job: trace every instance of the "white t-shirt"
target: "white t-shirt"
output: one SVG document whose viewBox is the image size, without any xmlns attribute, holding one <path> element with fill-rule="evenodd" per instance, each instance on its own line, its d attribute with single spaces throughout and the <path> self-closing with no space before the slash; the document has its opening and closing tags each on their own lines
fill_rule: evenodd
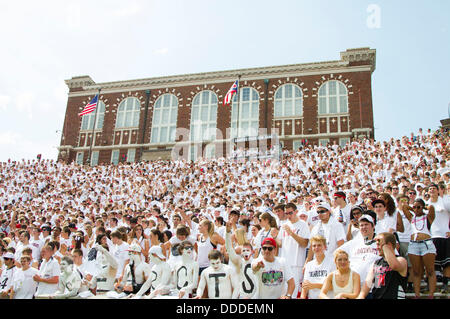
<svg viewBox="0 0 450 319">
<path fill-rule="evenodd" d="M 450 231 L 449 229 L 450 213 L 450 197 L 448 196 L 443 197 L 445 198 L 439 197 L 436 203 L 431 202 L 431 198 L 426 204 L 429 205 L 433 205 L 435 210 L 435 218 L 431 226 L 430 230 L 433 238 L 446 238 L 446 233 Z"/>
<path fill-rule="evenodd" d="M 394 229 L 394 232 L 397 228 L 397 212 L 396 212 L 391 216 L 390 217 L 386 211 L 383 219 L 378 219 L 377 217 L 377 222 L 375 228 L 375 233 L 378 234 L 385 232 L 389 232 L 389 229 Z"/>
<path fill-rule="evenodd" d="M 4 266 L 3 264 L 2 271 L 0 278 L 0 292 L 3 292 L 9 290 L 12 286 L 13 282 L 13 278 L 17 270 L 17 267 L 13 266 L 13 267 L 8 269 L 5 264 Z"/>
<path fill-rule="evenodd" d="M 303 267 L 306 257 L 306 247 L 301 247 L 298 242 L 283 229 L 280 229 L 280 233 L 282 237 L 282 250 L 281 255 L 285 260 L 287 265 L 294 267 Z M 310 231 L 307 223 L 301 219 L 293 224 L 289 221 L 285 224 L 290 227 L 295 234 L 303 238 L 308 239 L 310 238 Z"/>
<path fill-rule="evenodd" d="M 127 250 L 129 249 L 129 245 L 125 242 L 124 242 L 120 245 L 113 245 L 112 254 L 115 258 L 118 263 L 118 267 L 116 275 L 116 278 L 119 278 L 122 274 L 126 261 L 129 260 L 129 255 Z"/>
<path fill-rule="evenodd" d="M 315 258 L 307 263 L 305 267 L 304 281 L 308 281 L 315 284 L 319 283 L 323 284 L 328 275 L 329 274 L 336 269 L 336 266 L 333 259 L 332 255 L 326 253 L 325 257 L 319 265 Z M 320 289 L 309 289 L 308 292 L 308 299 L 319 299 Z M 331 290 L 328 294 L 330 298 L 334 295 Z"/>
<path fill-rule="evenodd" d="M 252 267 L 262 260 L 264 263 L 264 267 L 258 270 L 255 275 L 259 282 L 259 299 L 277 299 L 286 294 L 286 284 L 289 279 L 293 278 L 290 268 L 292 267 L 287 267 L 285 262 L 283 258 L 275 257 L 274 262 L 268 262 L 264 260 L 262 256 L 260 256 L 252 262 Z"/>
<path fill-rule="evenodd" d="M 366 245 L 363 237 L 360 233 L 353 239 L 345 243 L 338 248 L 347 252 L 349 256 L 350 265 L 351 269 L 357 272 L 360 276 L 361 280 L 361 285 L 365 280 L 368 272 L 372 263 L 380 258 L 376 245 L 376 242 L 371 243 L 370 245 Z"/>
<path fill-rule="evenodd" d="M 39 276 L 45 279 L 48 279 L 57 276 L 59 277 L 61 274 L 60 266 L 57 260 L 52 257 L 49 261 L 44 260 L 42 263 L 39 270 Z M 36 293 L 37 295 L 48 294 L 52 294 L 56 292 L 58 288 L 58 284 L 50 284 L 42 282 L 38 282 L 38 287 Z"/>
<path fill-rule="evenodd" d="M 18 269 L 15 274 L 13 280 L 13 287 L 15 294 L 13 299 L 32 299 L 32 298 L 36 291 L 38 284 L 37 282 L 33 280 L 33 276 L 40 272 L 36 269 L 31 267 L 25 271 Z"/>
<path fill-rule="evenodd" d="M 319 235 L 325 238 L 327 242 L 327 253 L 331 255 L 333 254 L 337 247 L 337 242 L 341 240 L 346 240 L 346 236 L 344 230 L 343 225 L 330 216 L 329 222 L 325 224 L 321 222 L 317 223 L 311 231 L 311 237 Z"/>
</svg>

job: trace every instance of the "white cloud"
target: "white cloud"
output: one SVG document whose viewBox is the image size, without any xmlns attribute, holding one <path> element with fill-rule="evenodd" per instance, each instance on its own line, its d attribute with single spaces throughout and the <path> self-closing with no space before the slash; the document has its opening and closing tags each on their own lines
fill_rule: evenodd
<svg viewBox="0 0 450 319">
<path fill-rule="evenodd" d="M 67 26 L 71 29 L 76 29 L 80 28 L 81 24 L 81 8 L 79 3 L 70 3 L 66 8 L 66 22 Z"/>
<path fill-rule="evenodd" d="M 11 97 L 9 96 L 4 95 L 0 95 L 0 111 L 4 112 L 5 111 L 6 111 L 11 101 Z"/>
<path fill-rule="evenodd" d="M 20 137 L 20 135 L 16 133 L 9 131 L 1 133 L 0 134 L 0 145 L 16 145 L 17 143 L 17 141 Z"/>
<path fill-rule="evenodd" d="M 111 12 L 111 15 L 115 17 L 119 17 L 119 18 L 132 16 L 140 13 L 141 11 L 141 7 L 136 3 L 132 3 L 127 6 L 128 7 L 122 8 L 120 8 Z"/>
<path fill-rule="evenodd" d="M 34 94 L 31 92 L 24 92 L 17 95 L 16 100 L 16 106 L 19 111 L 22 112 L 26 113 L 29 119 L 32 119 L 33 115 L 32 108 L 33 108 L 34 98 Z"/>
<path fill-rule="evenodd" d="M 169 49 L 167 48 L 162 48 L 155 50 L 152 52 L 156 55 L 166 55 L 169 51 Z"/>
</svg>

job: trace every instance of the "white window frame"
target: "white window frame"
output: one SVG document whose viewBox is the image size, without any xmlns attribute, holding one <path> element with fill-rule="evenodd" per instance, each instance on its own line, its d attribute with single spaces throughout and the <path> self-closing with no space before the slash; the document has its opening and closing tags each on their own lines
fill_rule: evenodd
<svg viewBox="0 0 450 319">
<path fill-rule="evenodd" d="M 339 114 L 344 114 L 348 113 L 348 91 L 344 83 L 340 81 L 336 80 L 330 80 L 323 83 L 320 87 L 318 91 L 318 115 Z M 336 112 L 330 112 L 330 101 L 334 100 L 336 104 Z M 330 83 L 336 83 L 336 90 L 335 94 L 330 94 Z M 342 103 L 341 97 L 345 102 L 346 103 Z"/>
<path fill-rule="evenodd" d="M 328 138 L 322 138 L 324 139 L 319 139 L 318 142 L 319 146 L 327 147 L 327 145 L 330 141 L 330 139 Z"/>
<path fill-rule="evenodd" d="M 164 94 L 159 97 L 155 103 L 153 108 L 152 125 L 150 142 L 151 144 L 162 143 L 175 142 L 175 134 L 177 121 L 178 111 L 178 101 L 177 97 L 173 94 Z M 161 132 L 164 128 L 167 130 L 165 139 L 162 139 Z M 163 112 L 168 112 L 167 121 L 163 121 Z M 166 105 L 167 99 L 170 99 L 168 105 Z"/>
<path fill-rule="evenodd" d="M 288 83 L 279 87 L 276 91 L 274 95 L 274 119 L 289 118 L 299 118 L 303 117 L 303 94 L 302 89 L 297 85 L 292 83 Z M 291 96 L 286 96 L 286 87 L 292 87 Z M 291 103 L 291 112 L 286 112 L 287 108 L 287 102 Z M 297 103 L 300 103 L 300 111 L 298 111 L 297 107 Z M 300 93 L 300 96 L 296 96 L 296 91 Z M 277 111 L 281 108 L 281 112 Z"/>
<path fill-rule="evenodd" d="M 302 140 L 293 140 L 293 150 L 295 151 L 297 151 L 301 148 L 302 144 Z M 297 144 L 297 148 L 296 146 Z"/>
<path fill-rule="evenodd" d="M 217 95 L 212 91 L 208 90 L 204 90 L 196 94 L 196 95 L 192 101 L 191 111 L 190 130 L 190 140 L 194 142 L 211 141 L 216 139 L 217 118 L 218 104 L 218 100 Z M 207 119 L 204 121 L 201 120 L 202 112 L 206 108 L 207 115 Z M 205 100 L 204 92 L 209 92 L 208 101 Z M 198 116 L 197 118 L 193 118 L 196 113 Z M 214 119 L 210 120 L 212 116 Z M 194 110 L 198 107 L 197 111 Z"/>
<path fill-rule="evenodd" d="M 93 130 L 102 130 L 103 128 L 105 112 L 105 103 L 101 100 L 98 104 L 98 110 L 94 110 L 94 111 L 88 114 L 82 116 L 81 124 L 81 128 L 80 131 L 83 132 L 92 131 L 93 127 L 93 124 L 95 116 L 95 112 L 97 112 L 97 116 L 96 120 L 95 129 Z"/>
<path fill-rule="evenodd" d="M 120 103 L 117 112 L 115 129 L 120 129 L 135 128 L 139 127 L 140 111 L 140 102 L 138 98 L 132 97 L 127 97 Z M 128 121 L 131 122 L 131 126 L 126 124 Z M 130 106 L 131 102 L 133 104 Z"/>
<path fill-rule="evenodd" d="M 117 165 L 119 163 L 120 159 L 120 150 L 118 149 L 114 149 L 116 150 L 112 150 L 111 155 L 111 163 L 115 165 Z M 115 156 L 117 154 L 117 158 L 115 161 Z"/>
<path fill-rule="evenodd" d="M 84 152 L 77 152 L 76 157 L 76 163 L 80 165 L 83 165 L 84 163 Z"/>
<path fill-rule="evenodd" d="M 346 146 L 347 143 L 350 143 L 350 138 L 348 137 L 342 137 L 344 138 L 339 138 L 339 144 L 342 148 Z"/>
<path fill-rule="evenodd" d="M 91 154 L 91 159 L 90 164 L 91 166 L 95 166 L 98 165 L 99 155 L 99 151 L 93 151 Z"/>
<path fill-rule="evenodd" d="M 238 110 L 237 95 L 234 95 L 232 102 L 231 123 L 231 127 L 230 138 L 242 137 L 249 136 L 257 136 L 259 127 L 259 102 L 260 98 L 259 94 L 257 90 L 251 87 L 243 87 L 239 89 L 239 128 L 237 128 L 238 120 L 237 116 Z M 245 116 L 244 110 L 248 110 L 248 113 L 246 117 Z"/>
<path fill-rule="evenodd" d="M 133 149 L 128 149 L 127 153 L 127 157 L 126 162 L 130 162 L 131 163 L 135 162 L 136 149 L 132 148 Z"/>
</svg>

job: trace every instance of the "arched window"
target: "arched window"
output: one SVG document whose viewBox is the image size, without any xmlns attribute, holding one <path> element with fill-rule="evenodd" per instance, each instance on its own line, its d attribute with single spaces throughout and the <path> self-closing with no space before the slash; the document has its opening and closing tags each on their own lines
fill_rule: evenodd
<svg viewBox="0 0 450 319">
<path fill-rule="evenodd" d="M 105 112 L 105 106 L 104 102 L 100 101 L 98 104 L 98 109 L 88 114 L 82 116 L 81 130 L 83 131 L 88 130 L 92 130 L 93 128 L 95 116 L 95 112 L 97 112 L 96 120 L 95 129 L 102 129 L 103 127 L 104 118 Z"/>
<path fill-rule="evenodd" d="M 327 114 L 348 113 L 348 94 L 347 89 L 343 83 L 339 81 L 335 80 L 331 80 L 324 83 L 319 89 L 318 95 L 319 103 L 318 114 Z"/>
<path fill-rule="evenodd" d="M 216 130 L 217 110 L 218 100 L 216 95 L 214 92 L 207 90 L 200 92 L 194 97 L 192 105 L 191 116 L 190 133 L 191 137 L 191 141 L 197 141 L 214 140 L 216 137 Z"/>
<path fill-rule="evenodd" d="M 137 98 L 129 97 L 121 102 L 118 108 L 117 115 L 116 128 L 124 128 L 137 127 L 139 126 L 140 108 L 140 102 Z"/>
<path fill-rule="evenodd" d="M 160 143 L 171 142 L 175 141 L 175 134 L 177 118 L 178 106 L 178 100 L 175 95 L 171 94 L 164 94 L 158 98 L 154 106 L 152 124 L 151 139 L 151 143 Z"/>
<path fill-rule="evenodd" d="M 254 136 L 258 135 L 259 121 L 259 96 L 258 92 L 254 89 L 249 87 L 244 87 L 239 90 L 239 113 L 238 110 L 237 95 L 234 95 L 232 104 L 231 125 L 232 130 L 231 133 L 231 138 L 238 137 L 250 136 Z M 237 125 L 239 123 L 239 135 L 237 129 Z M 239 122 L 238 120 L 238 112 L 239 114 Z"/>
<path fill-rule="evenodd" d="M 300 88 L 296 85 L 292 84 L 285 84 L 277 89 L 275 94 L 274 107 L 274 117 L 295 117 L 302 116 L 303 112 L 303 103 L 302 92 Z"/>
</svg>

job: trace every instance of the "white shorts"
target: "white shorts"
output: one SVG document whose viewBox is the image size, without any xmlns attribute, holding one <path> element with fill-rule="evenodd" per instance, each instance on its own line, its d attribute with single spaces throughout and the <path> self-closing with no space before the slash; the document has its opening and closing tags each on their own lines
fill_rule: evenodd
<svg viewBox="0 0 450 319">
<path fill-rule="evenodd" d="M 436 254 L 436 249 L 434 244 L 431 238 L 423 241 L 410 241 L 410 243 L 408 247 L 408 254 L 420 256 L 423 256 L 427 254 Z"/>
</svg>

